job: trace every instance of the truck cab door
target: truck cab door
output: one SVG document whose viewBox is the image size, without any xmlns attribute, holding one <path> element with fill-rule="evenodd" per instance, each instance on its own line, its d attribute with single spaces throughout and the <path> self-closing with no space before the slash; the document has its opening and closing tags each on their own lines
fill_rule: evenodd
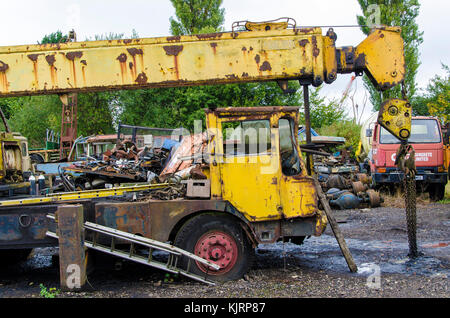
<svg viewBox="0 0 450 318">
<path fill-rule="evenodd" d="M 284 218 L 303 217 L 315 216 L 318 208 L 316 192 L 312 178 L 307 176 L 305 166 L 301 159 L 298 144 L 296 138 L 296 125 L 292 118 L 280 118 L 278 122 L 278 144 L 280 163 L 280 167 L 278 174 L 281 202 L 279 209 Z"/>
<path fill-rule="evenodd" d="M 281 218 L 280 212 L 280 193 L 278 176 L 279 158 L 275 136 L 271 131 L 271 118 L 256 120 L 236 120 L 222 119 L 218 124 L 219 134 L 217 135 L 218 151 L 215 156 L 217 165 L 220 171 L 221 198 L 228 201 L 250 221 L 260 221 L 277 219 Z"/>
</svg>

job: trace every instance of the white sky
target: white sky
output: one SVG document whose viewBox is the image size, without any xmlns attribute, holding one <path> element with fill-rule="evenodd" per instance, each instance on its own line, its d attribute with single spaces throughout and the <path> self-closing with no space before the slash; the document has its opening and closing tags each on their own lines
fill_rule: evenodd
<svg viewBox="0 0 450 318">
<path fill-rule="evenodd" d="M 61 0 L 1 0 L 0 39 L 0 46 L 27 44 L 33 44 L 42 39 L 44 35 L 60 30 L 65 33 L 74 28 L 77 34 L 77 40 L 82 41 L 100 34 L 123 33 L 128 37 L 134 28 L 141 37 L 169 36 L 169 18 L 175 14 L 170 0 L 71 0 L 67 1 Z M 225 10 L 225 29 L 230 31 L 232 22 L 243 20 L 257 21 L 270 20 L 281 17 L 290 17 L 295 19 L 298 25 L 356 25 L 356 15 L 362 13 L 356 0 L 319 0 L 315 1 L 291 0 L 224 0 L 222 6 Z M 424 42 L 419 48 L 422 61 L 416 79 L 419 87 L 424 88 L 435 74 L 443 75 L 441 63 L 450 65 L 450 42 L 448 38 L 448 15 L 450 11 L 450 0 L 421 0 L 420 15 L 417 20 L 420 30 L 424 32 Z M 338 36 L 337 46 L 356 45 L 365 38 L 359 28 L 334 28 Z M 334 83 L 323 88 L 321 93 L 330 98 L 340 98 L 352 75 L 340 75 Z M 354 99 L 361 104 L 364 94 L 362 79 L 357 77 L 357 91 Z M 367 105 L 363 118 L 369 117 L 372 105 Z M 349 103 L 347 103 L 349 114 L 351 114 Z M 328 28 L 323 28 L 324 34 Z"/>
</svg>

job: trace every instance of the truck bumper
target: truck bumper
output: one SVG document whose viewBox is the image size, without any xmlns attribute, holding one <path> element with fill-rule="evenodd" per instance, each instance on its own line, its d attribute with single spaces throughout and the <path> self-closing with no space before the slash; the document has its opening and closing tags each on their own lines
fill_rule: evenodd
<svg viewBox="0 0 450 318">
<path fill-rule="evenodd" d="M 372 175 L 374 179 L 375 184 L 390 184 L 399 183 L 403 181 L 404 177 L 404 172 L 394 171 L 389 173 L 375 173 Z M 447 173 L 443 172 L 444 173 L 422 173 L 419 171 L 416 175 L 416 180 L 425 183 L 447 183 Z"/>
</svg>

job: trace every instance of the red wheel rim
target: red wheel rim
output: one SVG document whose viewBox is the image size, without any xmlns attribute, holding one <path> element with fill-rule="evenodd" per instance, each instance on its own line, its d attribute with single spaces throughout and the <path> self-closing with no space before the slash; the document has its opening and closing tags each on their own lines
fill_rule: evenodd
<svg viewBox="0 0 450 318">
<path fill-rule="evenodd" d="M 198 240 L 194 250 L 195 255 L 208 260 L 220 266 L 220 270 L 215 270 L 203 264 L 196 262 L 196 263 L 200 270 L 211 275 L 221 275 L 231 270 L 234 266 L 238 257 L 238 249 L 235 240 L 229 235 L 220 231 L 213 231 L 205 234 Z"/>
</svg>

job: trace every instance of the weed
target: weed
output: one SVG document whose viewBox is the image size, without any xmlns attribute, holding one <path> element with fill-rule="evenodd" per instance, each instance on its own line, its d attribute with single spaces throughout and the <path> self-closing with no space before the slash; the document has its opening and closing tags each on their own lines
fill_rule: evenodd
<svg viewBox="0 0 450 318">
<path fill-rule="evenodd" d="M 55 288 L 51 288 L 47 289 L 43 284 L 40 284 L 40 296 L 46 298 L 55 298 L 60 292 L 61 291 Z"/>
</svg>

